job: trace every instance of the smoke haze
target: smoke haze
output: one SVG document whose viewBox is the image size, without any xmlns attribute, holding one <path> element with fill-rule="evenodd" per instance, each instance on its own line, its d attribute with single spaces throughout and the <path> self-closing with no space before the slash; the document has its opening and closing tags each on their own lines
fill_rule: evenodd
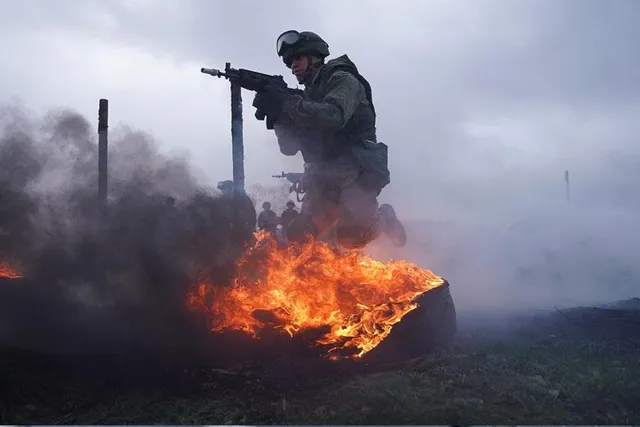
<svg viewBox="0 0 640 427">
<path fill-rule="evenodd" d="M 123 127 L 111 133 L 109 144 L 109 213 L 104 217 L 97 199 L 97 134 L 86 118 L 71 110 L 60 109 L 38 116 L 13 104 L 2 108 L 0 149 L 0 256 L 25 274 L 25 281 L 4 281 L 0 287 L 0 338 L 13 344 L 55 351 L 124 351 L 153 348 L 179 352 L 181 346 L 193 345 L 195 333 L 204 332 L 205 323 L 186 310 L 185 293 L 198 278 L 206 277 L 224 285 L 229 263 L 240 253 L 242 242 L 232 235 L 227 204 L 214 192 L 199 184 L 185 158 L 160 154 L 152 136 Z"/>
<path fill-rule="evenodd" d="M 292 87 L 295 81 L 273 50 L 276 36 L 291 28 L 318 32 L 329 42 L 332 58 L 347 53 L 372 85 L 380 139 L 389 145 L 392 183 L 381 193 L 380 201 L 392 203 L 409 228 L 409 246 L 397 251 L 383 237 L 367 250 L 380 258 L 406 258 L 449 279 L 458 310 L 515 310 L 605 302 L 640 295 L 638 230 L 640 165 L 638 113 L 640 80 L 637 45 L 640 34 L 640 3 L 634 0 L 567 0 L 560 2 L 481 0 L 370 2 L 368 7 L 330 0 L 315 4 L 284 0 L 266 4 L 239 0 L 223 6 L 202 0 L 168 1 L 162 9 L 147 1 L 86 2 L 79 8 L 58 0 L 4 3 L 0 22 L 0 48 L 13 54 L 0 57 L 1 103 L 19 96 L 30 109 L 51 111 L 38 116 L 17 103 L 2 107 L 0 251 L 25 262 L 33 275 L 48 278 L 34 292 L 2 286 L 2 308 L 0 333 L 17 337 L 67 322 L 85 327 L 74 335 L 88 339 L 121 334 L 96 334 L 85 320 L 87 301 L 147 301 L 147 326 L 162 321 L 170 325 L 167 313 L 179 313 L 172 292 L 182 292 L 195 265 L 220 264 L 231 238 L 224 227 L 204 237 L 201 232 L 224 214 L 205 184 L 231 177 L 228 82 L 199 74 L 199 68 L 231 65 L 284 76 Z M 278 214 L 288 197 L 286 183 L 270 177 L 282 171 L 300 172 L 302 158 L 281 156 L 273 134 L 252 118 L 251 95 L 244 91 L 245 168 L 248 188 L 257 208 L 268 199 Z M 108 227 L 95 214 L 97 179 L 95 112 L 100 97 L 110 99 L 112 123 L 127 122 L 147 132 L 114 125 L 110 130 L 110 220 Z M 131 325 L 130 317 L 106 310 L 101 325 Z M 95 276 L 107 259 L 113 275 L 105 288 Z M 571 174 L 571 200 L 565 200 L 564 170 Z M 157 277 L 148 277 L 156 263 L 168 270 Z M 194 205 L 207 205 L 207 214 L 196 214 Z M 178 148 L 191 156 L 164 155 Z M 72 106 L 75 111 L 52 109 L 50 105 Z M 168 207 L 167 197 L 175 197 L 175 208 Z M 40 303 L 22 303 L 35 295 Z"/>
<path fill-rule="evenodd" d="M 638 261 L 640 242 L 637 237 L 637 215 L 633 210 L 565 205 L 530 210 L 529 216 L 519 220 L 497 215 L 492 221 L 481 221 L 471 217 L 466 221 L 412 221 L 407 224 L 410 241 L 404 249 L 391 249 L 385 241 L 375 242 L 367 251 L 380 259 L 405 258 L 432 270 L 450 281 L 458 311 L 486 310 L 509 313 L 534 309 L 545 309 L 607 303 L 640 295 L 640 268 Z"/>
</svg>

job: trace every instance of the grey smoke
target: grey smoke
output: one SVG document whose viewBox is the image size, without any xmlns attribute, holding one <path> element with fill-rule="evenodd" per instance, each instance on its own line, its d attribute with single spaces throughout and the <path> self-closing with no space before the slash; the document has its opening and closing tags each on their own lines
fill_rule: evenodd
<svg viewBox="0 0 640 427">
<path fill-rule="evenodd" d="M 206 329 L 204 320 L 185 310 L 184 294 L 202 274 L 222 284 L 228 278 L 231 248 L 239 249 L 240 244 L 233 236 L 226 208 L 215 192 L 200 183 L 184 157 L 163 155 L 150 135 L 125 127 L 110 130 L 109 216 L 105 220 L 97 208 L 97 133 L 84 116 L 63 108 L 39 117 L 18 105 L 4 105 L 0 110 L 0 258 L 17 261 L 29 280 L 12 283 L 5 281 L 0 286 L 0 342 L 52 351 L 116 352 L 142 350 L 193 353 L 195 344 L 208 346 L 212 335 Z M 505 311 L 606 302 L 636 296 L 640 293 L 640 268 L 637 263 L 639 248 L 636 205 L 618 206 L 585 199 L 565 203 L 559 190 L 560 199 L 551 197 L 515 215 L 500 214 L 500 205 L 494 204 L 493 216 L 466 214 L 466 221 L 417 221 L 407 223 L 411 238 L 406 249 L 392 252 L 384 238 L 372 245 L 369 252 L 380 258 L 406 258 L 449 279 L 458 310 L 487 309 Z M 251 189 L 256 206 L 268 199 L 280 210 L 288 198 L 288 184 L 274 179 L 273 186 L 255 186 Z"/>
<path fill-rule="evenodd" d="M 190 352 L 194 343 L 206 345 L 206 323 L 186 309 L 185 294 L 198 279 L 204 277 L 222 285 L 226 284 L 234 254 L 238 254 L 242 244 L 232 233 L 227 205 L 217 194 L 199 183 L 184 158 L 161 154 L 152 136 L 127 128 L 115 129 L 110 133 L 108 214 L 104 217 L 97 199 L 97 132 L 86 118 L 71 110 L 59 109 L 40 117 L 16 105 L 2 106 L 0 123 L 0 258 L 11 261 L 23 271 L 26 280 L 0 283 L 0 339 L 1 343 L 56 352 L 123 352 L 135 350 Z"/>
<path fill-rule="evenodd" d="M 548 310 L 586 305 L 598 305 L 640 296 L 640 240 L 638 236 L 637 211 L 632 208 L 611 207 L 594 202 L 590 205 L 565 203 L 561 206 L 540 206 L 516 218 L 497 213 L 492 221 L 476 218 L 470 213 L 465 221 L 415 221 L 406 223 L 411 239 L 405 249 L 391 253 L 382 245 L 374 245 L 369 251 L 378 257 L 408 259 L 448 279 L 459 312 L 488 311 L 504 315 L 541 309 Z"/>
</svg>

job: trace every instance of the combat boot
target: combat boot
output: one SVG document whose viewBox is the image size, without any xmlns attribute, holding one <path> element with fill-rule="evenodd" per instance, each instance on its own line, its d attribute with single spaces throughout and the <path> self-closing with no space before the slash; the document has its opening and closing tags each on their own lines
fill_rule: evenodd
<svg viewBox="0 0 640 427">
<path fill-rule="evenodd" d="M 405 247 L 407 238 L 406 230 L 398 218 L 393 207 L 389 204 L 382 204 L 378 210 L 380 221 L 380 225 L 382 233 L 386 234 L 396 247 Z"/>
</svg>

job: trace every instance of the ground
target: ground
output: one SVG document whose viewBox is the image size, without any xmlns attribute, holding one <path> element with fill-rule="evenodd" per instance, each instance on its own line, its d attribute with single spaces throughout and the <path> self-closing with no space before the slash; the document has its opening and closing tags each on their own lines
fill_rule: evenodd
<svg viewBox="0 0 640 427">
<path fill-rule="evenodd" d="M 168 368 L 165 376 L 143 374 L 144 369 L 137 370 L 137 375 L 121 382 L 116 368 L 96 376 L 53 359 L 13 349 L 3 351 L 0 369 L 0 424 L 36 424 L 49 423 L 72 424 L 259 424 L 285 423 L 290 424 L 412 424 L 631 424 L 640 422 L 640 410 L 636 407 L 640 392 L 640 311 L 619 307 L 615 309 L 576 308 L 509 318 L 460 314 L 460 332 L 453 346 L 434 355 L 384 366 L 345 365 L 341 367 L 309 369 L 288 368 L 288 377 L 253 366 L 231 371 L 181 367 L 179 376 Z M 292 382 L 292 371 L 299 378 Z"/>
</svg>

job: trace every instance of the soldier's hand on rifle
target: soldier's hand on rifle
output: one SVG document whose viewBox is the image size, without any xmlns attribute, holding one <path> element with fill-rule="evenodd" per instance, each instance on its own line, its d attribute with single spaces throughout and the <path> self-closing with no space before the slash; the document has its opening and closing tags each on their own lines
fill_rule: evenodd
<svg viewBox="0 0 640 427">
<path fill-rule="evenodd" d="M 307 189 L 310 183 L 311 178 L 310 173 L 305 172 L 305 173 L 300 174 L 299 178 L 298 178 L 296 183 L 297 189 L 298 192 L 302 193 L 306 192 Z"/>
<path fill-rule="evenodd" d="M 271 118 L 277 118 L 282 112 L 285 102 L 289 95 L 285 88 L 280 88 L 269 84 L 264 90 L 256 94 L 253 102 L 253 106 L 262 113 Z"/>
<path fill-rule="evenodd" d="M 256 102 L 255 99 L 258 98 L 259 93 L 255 96 L 253 106 L 257 108 L 254 115 L 258 121 L 264 121 L 266 117 L 266 127 L 269 131 L 270 130 L 274 129 L 273 125 L 275 121 L 273 118 L 267 116 L 265 112 L 256 106 Z"/>
<path fill-rule="evenodd" d="M 254 100 L 254 104 L 253 106 L 257 108 L 254 115 L 257 120 L 262 121 L 265 119 L 266 115 L 263 111 L 256 107 L 255 103 L 255 97 Z"/>
</svg>

